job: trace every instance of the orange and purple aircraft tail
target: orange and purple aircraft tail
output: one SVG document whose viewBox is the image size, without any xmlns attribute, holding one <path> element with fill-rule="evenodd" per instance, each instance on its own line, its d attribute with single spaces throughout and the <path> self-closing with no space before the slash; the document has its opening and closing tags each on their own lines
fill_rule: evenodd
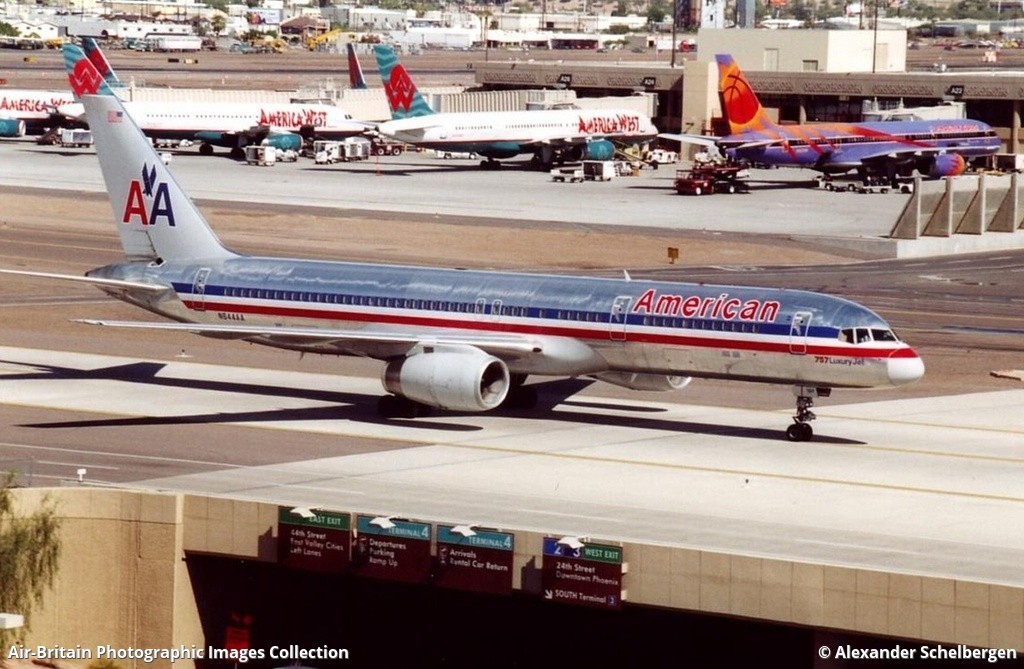
<svg viewBox="0 0 1024 669">
<path fill-rule="evenodd" d="M 758 99 L 748 81 L 731 55 L 718 54 L 716 58 L 719 74 L 719 92 L 724 115 L 729 124 L 731 133 L 758 132 L 775 129 L 777 125 L 770 118 Z"/>
</svg>

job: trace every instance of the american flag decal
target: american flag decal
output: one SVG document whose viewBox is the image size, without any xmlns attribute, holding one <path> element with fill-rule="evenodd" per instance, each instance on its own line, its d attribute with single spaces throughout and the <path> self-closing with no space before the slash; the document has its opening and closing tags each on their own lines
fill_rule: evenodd
<svg viewBox="0 0 1024 669">
<path fill-rule="evenodd" d="M 111 110 L 107 112 L 107 123 L 121 123 L 123 119 L 123 112 Z"/>
</svg>

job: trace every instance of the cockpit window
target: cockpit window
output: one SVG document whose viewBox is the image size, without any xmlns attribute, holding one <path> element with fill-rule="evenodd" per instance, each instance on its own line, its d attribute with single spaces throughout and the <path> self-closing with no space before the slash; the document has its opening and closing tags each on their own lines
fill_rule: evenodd
<svg viewBox="0 0 1024 669">
<path fill-rule="evenodd" d="M 873 341 L 878 342 L 897 342 L 899 340 L 893 331 L 888 329 L 872 328 L 848 328 L 840 330 L 839 341 L 856 344 L 860 344 Z"/>
<path fill-rule="evenodd" d="M 874 341 L 891 342 L 899 341 L 893 331 L 886 329 L 872 329 L 871 331 Z"/>
</svg>

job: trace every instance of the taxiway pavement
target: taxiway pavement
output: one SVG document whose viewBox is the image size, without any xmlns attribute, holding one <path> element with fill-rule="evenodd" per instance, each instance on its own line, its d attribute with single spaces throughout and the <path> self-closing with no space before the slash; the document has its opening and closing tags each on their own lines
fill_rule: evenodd
<svg viewBox="0 0 1024 669">
<path fill-rule="evenodd" d="M 165 461 L 163 474 L 130 482 L 133 487 L 201 493 L 232 498 L 552 532 L 612 540 L 663 544 L 748 555 L 1023 586 L 1024 510 L 1024 390 L 827 406 L 819 411 L 814 442 L 792 444 L 781 438 L 790 411 L 763 411 L 662 402 L 655 393 L 629 399 L 572 397 L 540 413 L 446 414 L 411 420 L 380 420 L 373 411 L 381 386 L 371 379 L 0 347 L 0 395 L 6 405 L 57 411 L 40 427 L 101 433 L 126 425 L 227 424 L 249 433 L 274 432 L 283 451 L 296 435 L 314 434 L 333 438 L 342 450 L 349 441 L 375 440 L 391 448 L 246 466 L 244 453 L 226 454 L 239 462 Z M 72 480 L 77 467 L 91 468 L 87 454 L 49 450 L 50 462 L 65 458 L 66 477 Z M 88 478 L 133 466 L 132 456 L 112 457 Z"/>
</svg>

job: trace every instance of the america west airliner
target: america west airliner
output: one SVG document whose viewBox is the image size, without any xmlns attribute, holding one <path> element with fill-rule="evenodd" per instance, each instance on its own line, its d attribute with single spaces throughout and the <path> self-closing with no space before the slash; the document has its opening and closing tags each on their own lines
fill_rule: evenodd
<svg viewBox="0 0 1024 669">
<path fill-rule="evenodd" d="M 64 122 L 60 109 L 68 110 L 70 105 L 75 105 L 75 97 L 71 91 L 7 90 L 0 88 L 0 137 L 20 137 L 28 133 L 38 134 L 50 127 Z M 83 38 L 83 44 L 86 54 L 112 87 L 122 86 L 94 40 L 90 38 Z M 77 114 L 81 115 L 80 104 Z"/>
<path fill-rule="evenodd" d="M 811 168 L 826 174 L 841 174 L 856 170 L 863 176 L 879 176 L 894 182 L 901 176 L 910 176 L 915 169 L 923 176 L 934 178 L 958 175 L 965 171 L 967 159 L 991 155 L 1000 150 L 1001 141 L 991 127 L 977 120 L 959 119 L 851 123 L 832 122 L 794 125 L 780 125 L 771 120 L 746 78 L 730 55 L 717 55 L 719 90 L 723 111 L 730 128 L 730 134 L 714 139 L 714 144 L 730 158 L 765 164 Z"/>
<path fill-rule="evenodd" d="M 124 107 L 147 136 L 156 139 L 187 139 L 200 142 L 200 154 L 211 155 L 215 146 L 230 148 L 234 157 L 239 157 L 245 145 L 266 140 L 270 145 L 284 149 L 298 149 L 301 145 L 301 133 L 309 132 L 326 139 L 341 139 L 366 133 L 370 126 L 353 119 L 351 115 L 334 105 L 298 103 L 264 103 L 150 102 L 124 102 Z M 119 81 L 95 43 L 88 45 L 89 54 L 76 44 L 65 44 L 62 48 L 72 90 L 76 98 L 86 89 L 96 90 L 101 89 L 107 94 L 113 94 L 111 84 Z M 79 104 L 61 106 L 59 112 L 71 118 L 80 118 L 83 113 Z M 94 74 L 102 76 L 99 82 L 90 81 Z"/>
<path fill-rule="evenodd" d="M 429 106 L 389 45 L 375 45 L 374 50 L 393 118 L 377 126 L 378 132 L 408 144 L 443 151 L 475 153 L 485 157 L 481 167 L 497 167 L 497 159 L 507 159 L 522 154 L 532 154 L 535 165 L 548 165 L 557 161 L 590 159 L 603 160 L 613 159 L 616 143 L 631 144 L 646 142 L 656 137 L 657 130 L 650 119 L 632 110 L 565 109 L 437 113 Z"/>
<path fill-rule="evenodd" d="M 53 123 L 53 118 L 60 106 L 74 102 L 71 92 L 27 89 L 5 89 L 0 86 L 0 138 L 22 137 L 27 133 L 40 133 Z"/>
<path fill-rule="evenodd" d="M 528 376 L 587 376 L 636 390 L 679 390 L 694 377 L 793 385 L 797 398 L 796 414 L 786 433 L 791 441 L 811 439 L 812 401 L 836 388 L 896 387 L 919 379 L 925 370 L 921 359 L 875 312 L 845 299 L 797 290 L 597 278 L 243 256 L 225 248 L 115 96 L 84 95 L 84 103 L 126 260 L 76 276 L 29 273 L 92 283 L 110 295 L 176 322 L 86 321 L 112 327 L 176 330 L 306 352 L 371 357 L 384 362 L 382 381 L 387 393 L 378 404 L 383 415 L 414 417 L 429 407 L 465 412 L 491 411 L 505 403 L 529 407 L 536 393 L 523 383 Z"/>
</svg>

